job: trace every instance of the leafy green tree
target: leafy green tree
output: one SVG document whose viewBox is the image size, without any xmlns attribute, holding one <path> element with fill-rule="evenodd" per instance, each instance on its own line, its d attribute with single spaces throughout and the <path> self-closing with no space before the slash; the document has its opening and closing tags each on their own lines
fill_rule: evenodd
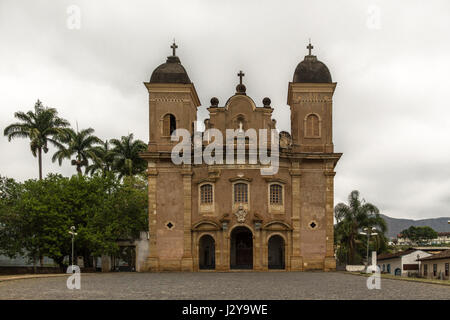
<svg viewBox="0 0 450 320">
<path fill-rule="evenodd" d="M 111 150 L 109 141 L 105 141 L 99 145 L 92 148 L 92 153 L 91 151 L 92 158 L 90 159 L 94 162 L 87 167 L 86 172 L 92 175 L 97 172 L 101 172 L 102 176 L 108 175 L 112 170 L 114 158 L 114 154 Z"/>
<path fill-rule="evenodd" d="M 7 136 L 9 141 L 15 138 L 26 138 L 30 139 L 30 148 L 33 156 L 38 158 L 39 172 L 39 179 L 42 179 L 42 152 L 47 153 L 49 143 L 59 148 L 61 145 L 57 138 L 60 133 L 61 135 L 62 129 L 70 125 L 68 121 L 59 117 L 56 109 L 44 107 L 41 102 L 38 99 L 35 104 L 34 111 L 23 112 L 19 111 L 14 114 L 15 117 L 21 121 L 7 126 L 4 130 L 4 135 Z"/>
<path fill-rule="evenodd" d="M 148 230 L 146 181 L 137 177 L 125 177 L 122 182 L 112 174 L 104 176 L 97 175 L 92 177 L 75 175 L 70 178 L 63 177 L 59 175 L 50 175 L 42 180 L 29 180 L 21 184 L 16 184 L 12 181 L 4 179 L 0 180 L 0 187 L 2 191 L 0 199 L 0 251 L 12 256 L 19 255 L 26 255 L 31 260 L 37 261 L 39 257 L 48 256 L 63 268 L 64 264 L 64 258 L 71 255 L 71 236 L 68 232 L 72 225 L 76 227 L 77 234 L 75 241 L 76 256 L 84 256 L 85 266 L 91 266 L 91 257 L 106 254 L 117 254 L 119 250 L 117 241 L 121 239 L 133 239 L 138 237 L 140 231 Z M 5 196 L 3 190 L 7 190 L 8 196 Z"/>
<path fill-rule="evenodd" d="M 401 234 L 412 241 L 412 242 L 420 244 L 421 243 L 437 238 L 438 234 L 435 230 L 428 226 L 420 226 L 416 227 L 414 226 L 410 226 L 409 228 L 402 231 Z"/>
<path fill-rule="evenodd" d="M 113 191 L 110 195 L 108 203 L 108 210 L 99 211 L 94 215 L 90 217 L 88 225 L 89 229 L 88 236 L 91 248 L 93 248 L 92 254 L 97 255 L 105 254 L 114 255 L 118 254 L 119 250 L 117 240 L 135 239 L 139 237 L 140 231 L 148 231 L 148 217 L 147 208 L 148 202 L 146 181 L 137 177 L 125 177 L 122 183 L 115 181 L 113 186 L 111 186 Z"/>
<path fill-rule="evenodd" d="M 114 155 L 114 170 L 118 171 L 119 177 L 136 175 L 145 171 L 147 164 L 144 159 L 140 158 L 139 154 L 147 149 L 147 145 L 143 141 L 139 140 L 134 140 L 132 133 L 127 136 L 122 136 L 120 140 L 116 139 L 110 140 L 113 147 L 112 152 Z"/>
<path fill-rule="evenodd" d="M 73 129 L 69 128 L 60 134 L 59 138 L 62 143 L 58 146 L 59 150 L 53 155 L 52 160 L 54 163 L 57 159 L 60 166 L 64 158 L 71 159 L 72 155 L 76 158 L 71 160 L 71 164 L 76 167 L 78 174 L 82 176 L 82 167 L 88 168 L 89 160 L 95 157 L 94 150 L 95 145 L 103 142 L 97 137 L 93 135 L 94 129 L 90 128 L 75 132 Z"/>
<path fill-rule="evenodd" d="M 22 251 L 21 244 L 16 238 L 20 231 L 18 227 L 20 223 L 20 217 L 15 210 L 15 206 L 23 191 L 23 185 L 13 179 L 0 176 L 0 254 L 3 254 L 12 258 Z"/>
<path fill-rule="evenodd" d="M 360 199 L 360 192 L 355 190 L 351 192 L 348 198 L 348 204 L 340 203 L 335 206 L 335 218 L 337 223 L 335 226 L 335 242 L 339 248 L 337 253 L 339 260 L 351 264 L 355 264 L 361 262 L 361 256 L 364 256 L 364 249 L 367 244 L 366 237 L 359 234 L 364 227 L 370 228 L 375 227 L 378 231 L 377 242 L 378 250 L 385 248 L 386 239 L 384 235 L 387 229 L 386 223 L 380 215 L 377 206 Z"/>
</svg>

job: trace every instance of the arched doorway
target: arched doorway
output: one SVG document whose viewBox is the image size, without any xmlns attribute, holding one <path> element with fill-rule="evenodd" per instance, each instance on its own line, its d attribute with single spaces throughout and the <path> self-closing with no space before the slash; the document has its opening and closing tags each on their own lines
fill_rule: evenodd
<svg viewBox="0 0 450 320">
<path fill-rule="evenodd" d="M 230 243 L 230 269 L 253 269 L 253 237 L 252 233 L 248 228 L 244 227 L 237 227 L 231 232 Z"/>
<path fill-rule="evenodd" d="M 284 240 L 281 236 L 277 235 L 271 236 L 268 242 L 268 268 L 271 269 L 285 269 L 285 251 L 284 249 L 285 245 Z"/>
<path fill-rule="evenodd" d="M 215 269 L 215 242 L 212 236 L 208 235 L 205 235 L 200 238 L 199 245 L 199 269 Z"/>
</svg>

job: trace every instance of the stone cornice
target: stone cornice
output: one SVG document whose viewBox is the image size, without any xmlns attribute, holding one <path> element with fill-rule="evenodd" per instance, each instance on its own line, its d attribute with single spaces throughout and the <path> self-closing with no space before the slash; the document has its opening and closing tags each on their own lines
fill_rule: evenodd
<svg viewBox="0 0 450 320">
<path fill-rule="evenodd" d="M 298 93 L 305 98 L 300 99 L 300 101 L 305 102 L 326 102 L 331 101 L 337 83 L 296 83 L 290 82 L 288 87 L 288 91 L 287 104 L 291 106 L 291 105 L 299 102 L 298 99 L 293 100 L 294 93 Z M 328 94 L 329 99 L 318 98 L 320 93 Z M 317 98 L 313 98 L 316 96 Z M 304 99 L 304 101 L 301 100 Z"/>
<path fill-rule="evenodd" d="M 190 95 L 191 100 L 195 107 L 199 107 L 201 104 L 194 85 L 193 83 L 189 84 L 176 84 L 154 83 L 144 82 L 144 84 L 147 88 L 150 95 L 153 93 L 155 94 L 159 93 L 170 94 L 177 94 L 182 93 Z M 173 101 L 186 102 L 185 99 L 181 99 L 173 97 L 174 98 L 167 98 L 172 100 L 158 100 L 159 99 L 165 99 L 163 98 L 150 98 L 150 101 Z"/>
<path fill-rule="evenodd" d="M 191 168 L 187 169 L 188 168 L 185 168 L 181 170 L 180 174 L 183 176 L 192 176 L 193 174 L 193 173 Z"/>
<path fill-rule="evenodd" d="M 301 174 L 301 169 L 290 169 L 289 172 L 291 176 L 301 176 L 302 172 Z"/>
</svg>

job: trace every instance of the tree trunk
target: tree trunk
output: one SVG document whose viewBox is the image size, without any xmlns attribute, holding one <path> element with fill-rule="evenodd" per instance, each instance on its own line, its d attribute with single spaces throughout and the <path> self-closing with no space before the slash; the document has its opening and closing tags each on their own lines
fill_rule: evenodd
<svg viewBox="0 0 450 320">
<path fill-rule="evenodd" d="M 350 264 L 352 264 L 352 266 L 355 262 L 355 255 L 354 250 L 355 252 L 355 246 L 354 242 L 353 237 L 351 237 L 349 243 L 349 250 L 350 260 Z"/>
<path fill-rule="evenodd" d="M 42 180 L 42 148 L 38 148 L 38 155 L 39 171 L 39 180 Z"/>
</svg>

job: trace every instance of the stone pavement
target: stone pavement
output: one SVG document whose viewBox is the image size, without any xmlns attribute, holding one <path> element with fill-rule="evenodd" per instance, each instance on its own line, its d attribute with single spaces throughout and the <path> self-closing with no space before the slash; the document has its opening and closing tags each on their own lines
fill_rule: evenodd
<svg viewBox="0 0 450 320">
<path fill-rule="evenodd" d="M 366 284 L 367 278 L 359 276 L 337 272 L 239 272 L 224 273 L 201 272 L 197 273 L 97 273 L 81 274 L 81 290 L 69 290 L 66 286 L 67 276 L 38 278 L 0 282 L 0 299 L 213 299 L 226 300 L 265 299 L 415 299 L 450 299 L 450 286 L 385 279 L 381 279 L 381 290 L 368 290 Z"/>
</svg>

